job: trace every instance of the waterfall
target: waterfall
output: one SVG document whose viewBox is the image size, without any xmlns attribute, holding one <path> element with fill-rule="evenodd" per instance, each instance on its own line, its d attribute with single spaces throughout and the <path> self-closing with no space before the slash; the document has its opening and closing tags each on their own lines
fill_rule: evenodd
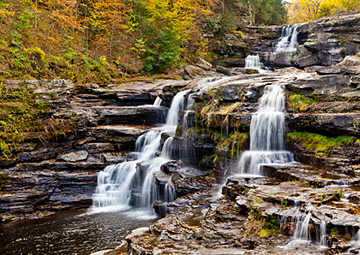
<svg viewBox="0 0 360 255">
<path fill-rule="evenodd" d="M 276 46 L 276 52 L 289 51 L 296 51 L 298 44 L 298 38 L 297 40 L 298 34 L 298 28 L 300 25 L 301 24 L 296 24 L 294 25 L 287 25 L 282 28 L 282 35 L 281 35 L 279 43 Z"/>
<path fill-rule="evenodd" d="M 176 130 L 176 126 L 177 126 L 179 121 L 180 115 L 187 105 L 186 104 L 185 96 L 192 90 L 186 90 L 181 92 L 180 92 L 175 96 L 173 100 L 172 105 L 176 105 L 176 107 L 171 107 L 168 113 L 166 125 L 169 126 L 174 127 Z"/>
<path fill-rule="evenodd" d="M 165 158 L 169 158 L 171 157 L 172 145 L 173 141 L 173 137 L 169 137 L 164 143 L 161 154 L 161 156 Z"/>
<path fill-rule="evenodd" d="M 270 163 L 281 164 L 293 161 L 293 155 L 291 152 L 284 150 L 285 146 L 284 136 L 285 118 L 285 93 L 284 88 L 279 85 L 269 85 L 264 88 L 264 93 L 259 102 L 259 106 L 257 112 L 252 117 L 250 127 L 250 150 L 243 152 L 238 163 L 238 173 L 245 174 L 250 174 L 261 175 L 262 164 L 272 164 Z"/>
<path fill-rule="evenodd" d="M 175 134 L 180 115 L 186 106 L 186 96 L 191 90 L 187 90 L 178 93 L 174 98 L 167 116 L 167 124 L 161 127 L 151 129 L 136 140 L 135 147 L 134 160 L 114 165 L 108 166 L 98 174 L 97 188 L 93 197 L 93 204 L 89 212 L 104 212 L 130 209 L 132 205 L 149 210 L 154 202 L 162 200 L 167 202 L 175 199 L 176 195 L 174 190 L 170 185 L 165 185 L 163 197 L 160 194 L 159 186 L 155 184 L 154 173 L 159 170 L 162 165 L 170 160 L 172 141 L 172 137 L 167 139 L 163 147 L 160 157 L 156 157 L 157 152 L 161 149 L 161 133 Z"/>
<path fill-rule="evenodd" d="M 321 221 L 320 230 L 320 238 L 319 245 L 323 247 L 327 247 L 328 246 L 327 243 L 326 227 L 326 223 L 325 221 Z"/>
<path fill-rule="evenodd" d="M 302 217 L 296 221 L 294 237 L 295 240 L 301 242 L 307 243 L 311 241 L 311 239 L 309 231 L 309 225 L 311 217 L 311 213 L 309 213 L 304 217 Z"/>
<path fill-rule="evenodd" d="M 157 106 L 157 107 L 161 106 L 162 100 L 160 97 L 157 97 L 154 102 L 153 106 Z"/>
<path fill-rule="evenodd" d="M 258 70 L 259 73 L 263 73 L 268 71 L 263 69 L 264 66 L 262 62 L 260 62 L 260 58 L 259 55 L 250 55 L 245 58 L 245 68 L 248 69 L 253 69 Z"/>
<path fill-rule="evenodd" d="M 356 234 L 352 241 L 351 242 L 351 246 L 357 248 L 359 248 L 360 246 L 360 229 L 359 229 Z"/>
</svg>

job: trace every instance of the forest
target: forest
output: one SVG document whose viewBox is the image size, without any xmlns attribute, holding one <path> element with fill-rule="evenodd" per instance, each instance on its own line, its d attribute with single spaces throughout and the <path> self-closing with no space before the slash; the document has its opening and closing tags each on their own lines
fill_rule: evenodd
<svg viewBox="0 0 360 255">
<path fill-rule="evenodd" d="M 212 52 L 215 47 L 226 46 L 225 38 L 230 34 L 242 34 L 242 28 L 249 25 L 277 25 L 303 22 L 326 16 L 335 15 L 341 11 L 356 11 L 360 5 L 358 0 L 293 0 L 288 3 L 281 0 L 221 0 L 217 1 L 205 0 L 89 0 L 3 0 L 0 4 L 0 80 L 9 79 L 33 79 L 62 78 L 69 79 L 76 83 L 101 82 L 112 80 L 122 80 L 136 76 L 172 73 L 184 64 L 194 62 L 200 57 L 210 61 L 219 57 Z"/>
</svg>

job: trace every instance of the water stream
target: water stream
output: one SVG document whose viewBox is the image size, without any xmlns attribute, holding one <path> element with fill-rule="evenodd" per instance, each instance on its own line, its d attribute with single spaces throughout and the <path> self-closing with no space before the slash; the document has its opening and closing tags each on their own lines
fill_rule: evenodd
<svg viewBox="0 0 360 255">
<path fill-rule="evenodd" d="M 162 188 L 155 184 L 154 173 L 160 170 L 161 165 L 169 161 L 171 154 L 172 139 L 168 139 L 165 143 L 162 152 L 159 157 L 156 156 L 157 152 L 161 150 L 161 136 L 164 132 L 174 136 L 179 121 L 180 115 L 186 107 L 186 95 L 189 94 L 190 90 L 179 92 L 174 98 L 168 113 L 166 125 L 152 129 L 138 138 L 136 142 L 136 147 L 133 160 L 115 165 L 110 165 L 98 174 L 98 181 L 96 191 L 93 197 L 93 204 L 90 210 L 91 213 L 127 210 L 133 206 L 137 208 L 142 208 L 152 214 L 152 204 L 157 201 L 169 202 L 175 198 L 175 193 L 169 185 Z M 158 99 L 156 105 L 161 103 Z"/>
<path fill-rule="evenodd" d="M 264 65 L 260 60 L 260 59 L 259 55 L 250 55 L 245 58 L 245 68 L 248 69 L 254 69 L 258 71 L 259 73 L 263 73 L 268 72 L 268 71 L 264 69 Z"/>
<path fill-rule="evenodd" d="M 85 210 L 58 212 L 57 214 L 40 219 L 19 221 L 0 224 L 0 254 L 28 255 L 29 254 L 38 255 L 42 254 L 86 255 L 99 250 L 114 248 L 118 246 L 123 238 L 130 233 L 132 229 L 151 225 L 157 218 L 149 219 L 141 217 L 141 212 L 132 210 L 131 211 L 93 214 L 92 215 L 84 214 Z"/>
<path fill-rule="evenodd" d="M 282 28 L 282 34 L 279 42 L 276 46 L 276 52 L 291 51 L 296 51 L 298 44 L 298 28 L 300 25 L 301 24 L 296 24 L 294 25 L 287 25 Z"/>
<path fill-rule="evenodd" d="M 285 131 L 285 92 L 283 87 L 279 85 L 269 85 L 264 88 L 264 93 L 259 102 L 259 106 L 257 112 L 252 115 L 250 126 L 250 150 L 243 152 L 238 163 L 236 173 L 241 174 L 262 175 L 262 165 L 267 164 L 282 164 L 294 161 L 292 152 L 285 150 L 284 129 Z"/>
</svg>

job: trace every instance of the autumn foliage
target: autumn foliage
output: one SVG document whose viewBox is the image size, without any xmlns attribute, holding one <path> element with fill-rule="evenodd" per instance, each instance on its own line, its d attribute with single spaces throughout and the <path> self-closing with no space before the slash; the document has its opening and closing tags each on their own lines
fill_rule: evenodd
<svg viewBox="0 0 360 255">
<path fill-rule="evenodd" d="M 136 73 L 149 74 L 164 73 L 185 63 L 194 62 L 208 54 L 208 39 L 203 37 L 204 32 L 221 41 L 229 31 L 235 31 L 240 24 L 249 24 L 238 19 L 233 7 L 239 12 L 252 19 L 251 25 L 260 24 L 266 25 L 283 23 L 285 15 L 284 6 L 280 0 L 233 0 L 229 1 L 215 0 L 1 0 L 0 5 L 0 79 L 66 78 L 78 82 L 104 82 L 113 79 L 122 79 Z"/>
<path fill-rule="evenodd" d="M 316 19 L 329 16 L 333 16 L 337 15 L 342 12 L 360 12 L 360 0 L 292 0 L 288 5 L 289 22 L 293 24 L 307 22 Z"/>
</svg>

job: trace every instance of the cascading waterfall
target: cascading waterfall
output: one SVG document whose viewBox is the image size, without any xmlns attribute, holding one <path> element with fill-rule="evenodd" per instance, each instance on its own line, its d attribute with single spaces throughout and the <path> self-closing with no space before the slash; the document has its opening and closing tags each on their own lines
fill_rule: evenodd
<svg viewBox="0 0 360 255">
<path fill-rule="evenodd" d="M 245 58 L 245 68 L 248 69 L 253 69 L 258 70 L 259 73 L 263 73 L 268 71 L 263 69 L 264 65 L 263 64 L 260 60 L 260 59 L 259 55 L 250 55 Z"/>
<path fill-rule="evenodd" d="M 253 69 L 257 69 L 261 68 L 260 64 L 260 62 L 261 64 L 259 55 L 250 55 L 245 58 L 245 68 Z"/>
<path fill-rule="evenodd" d="M 170 160 L 170 151 L 173 140 L 169 138 L 165 143 L 160 157 L 156 157 L 156 153 L 161 149 L 161 133 L 175 134 L 180 115 L 186 106 L 186 100 L 185 96 L 191 91 L 187 90 L 177 94 L 174 98 L 168 114 L 166 125 L 158 128 L 154 128 L 139 137 L 136 142 L 135 147 L 134 160 L 114 165 L 110 165 L 98 174 L 97 188 L 93 197 L 93 204 L 89 212 L 100 212 L 130 209 L 131 205 L 146 209 L 151 209 L 153 203 L 160 200 L 167 201 L 175 200 L 175 193 L 170 184 L 166 186 L 163 194 L 160 194 L 159 188 L 154 181 L 154 172 L 159 171 L 161 165 Z"/>
<path fill-rule="evenodd" d="M 320 230 L 320 240 L 319 242 L 320 246 L 325 247 L 329 246 L 327 244 L 327 238 L 326 231 L 327 225 L 325 221 L 321 221 Z"/>
<path fill-rule="evenodd" d="M 309 225 L 311 217 L 311 213 L 308 213 L 305 217 L 301 217 L 301 218 L 297 220 L 295 227 L 294 239 L 298 242 L 302 242 L 307 243 L 311 241 L 311 239 L 309 231 Z"/>
<path fill-rule="evenodd" d="M 296 24 L 294 25 L 287 25 L 282 28 L 282 34 L 279 42 L 276 46 L 276 52 L 291 51 L 296 51 L 298 44 L 298 28 L 300 25 L 301 24 Z"/>
<path fill-rule="evenodd" d="M 161 106 L 162 100 L 160 97 L 157 97 L 154 102 L 153 106 L 157 106 L 157 107 Z"/>
<path fill-rule="evenodd" d="M 287 245 L 283 246 L 279 246 L 279 248 L 289 249 L 311 243 L 311 238 L 309 230 L 310 222 L 312 214 L 307 212 L 306 216 L 294 216 L 291 221 L 294 222 L 295 226 L 295 231 L 292 239 Z"/>
<path fill-rule="evenodd" d="M 262 164 L 270 164 L 274 163 L 279 164 L 287 163 L 293 161 L 293 155 L 291 152 L 284 150 L 285 146 L 284 138 L 285 118 L 285 95 L 284 88 L 279 85 L 269 85 L 264 88 L 264 93 L 260 100 L 258 110 L 252 117 L 250 127 L 250 150 L 243 152 L 239 161 L 237 173 L 244 174 L 250 174 L 261 175 Z"/>
<path fill-rule="evenodd" d="M 351 242 L 351 246 L 354 247 L 359 248 L 360 246 L 360 229 L 359 229 L 356 234 L 352 241 Z"/>
</svg>

